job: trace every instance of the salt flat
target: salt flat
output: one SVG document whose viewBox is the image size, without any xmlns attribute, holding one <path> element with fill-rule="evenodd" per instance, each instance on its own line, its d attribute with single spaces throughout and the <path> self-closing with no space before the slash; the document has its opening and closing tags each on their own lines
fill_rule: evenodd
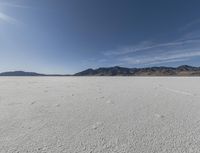
<svg viewBox="0 0 200 153">
<path fill-rule="evenodd" d="M 7 153 L 73 153 L 200 153 L 200 78 L 190 77 L 0 77 L 0 153 Z"/>
</svg>

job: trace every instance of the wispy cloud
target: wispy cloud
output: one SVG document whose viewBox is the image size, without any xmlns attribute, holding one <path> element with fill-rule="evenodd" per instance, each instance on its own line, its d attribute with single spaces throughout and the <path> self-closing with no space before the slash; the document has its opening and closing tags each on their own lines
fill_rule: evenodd
<svg viewBox="0 0 200 153">
<path fill-rule="evenodd" d="M 200 56 L 200 49 L 199 51 L 185 52 L 181 52 L 173 54 L 174 53 L 168 54 L 170 53 L 165 53 L 160 55 L 148 56 L 143 55 L 143 56 L 124 57 L 118 59 L 119 61 L 125 65 L 137 65 L 144 64 L 142 65 L 148 64 L 152 64 L 169 63 L 181 61 L 185 61 L 191 59 L 189 58 Z"/>
<path fill-rule="evenodd" d="M 9 0 L 9 2 L 3 1 L 1 2 L 0 3 L 0 9 L 6 10 L 17 8 L 15 9 L 20 8 L 20 9 L 23 8 L 29 8 L 26 6 L 15 3 L 11 3 Z M 9 15 L 7 15 L 9 14 L 4 12 L 6 11 L 0 11 L 0 21 L 3 22 L 9 23 L 12 24 L 17 24 L 22 23 L 20 22 L 15 18 Z"/>
<path fill-rule="evenodd" d="M 197 20 L 194 20 L 180 28 L 179 31 L 182 32 L 187 30 L 191 28 L 196 25 L 199 25 L 200 23 L 200 19 L 195 19 Z"/>
<path fill-rule="evenodd" d="M 170 63 L 181 62 L 185 61 L 189 61 L 191 59 L 189 58 L 184 58 L 180 59 L 173 59 L 161 61 L 156 61 L 148 63 L 147 65 L 155 65 L 162 64 L 165 63 L 163 64 Z M 145 64 L 144 63 L 144 65 L 145 65 Z"/>
<path fill-rule="evenodd" d="M 111 50 L 105 51 L 103 54 L 105 58 L 112 59 L 116 62 L 114 63 L 120 63 L 121 66 L 136 66 L 153 65 L 167 63 L 172 63 L 179 62 L 188 61 L 195 57 L 200 57 L 200 30 L 196 30 L 198 31 L 191 31 L 182 35 L 182 37 L 172 42 L 162 43 L 154 43 L 151 41 L 146 41 L 130 46 L 123 47 Z"/>
<path fill-rule="evenodd" d="M 0 21 L 6 22 L 9 23 L 14 24 L 18 23 L 18 20 L 17 20 L 10 16 L 5 14 L 5 13 L 0 12 Z"/>
<path fill-rule="evenodd" d="M 200 39 L 200 30 L 195 30 L 190 32 L 189 32 L 183 35 L 183 37 L 179 39 L 179 41 L 190 40 Z"/>
<path fill-rule="evenodd" d="M 178 41 L 169 43 L 153 44 L 153 43 L 150 45 L 146 43 L 144 44 L 145 43 L 141 43 L 138 45 L 130 46 L 119 48 L 115 50 L 111 50 L 104 52 L 104 55 L 109 56 L 125 55 L 133 53 L 140 52 L 156 50 L 163 50 L 167 48 L 171 49 L 175 47 L 181 47 L 185 45 L 185 46 L 190 45 L 196 43 L 200 43 L 200 40 L 184 40 L 182 41 Z"/>
<path fill-rule="evenodd" d="M 0 6 L 4 7 L 8 7 L 19 8 L 30 8 L 28 7 L 23 5 L 12 3 L 4 2 L 0 2 Z"/>
<path fill-rule="evenodd" d="M 136 52 L 142 50 L 149 49 L 154 46 L 152 42 L 150 41 L 145 41 L 143 42 L 142 42 L 136 45 L 122 47 L 112 50 L 105 51 L 103 54 L 107 56 L 118 55 L 122 55 L 131 53 Z"/>
<path fill-rule="evenodd" d="M 104 57 L 107 58 L 111 58 L 115 60 L 115 62 L 117 62 L 123 65 L 133 65 L 131 66 L 138 65 L 157 64 L 168 63 L 172 63 L 191 60 L 192 58 L 200 56 L 200 30 L 197 25 L 200 25 L 200 19 L 197 19 L 193 21 L 180 28 L 181 36 L 177 39 L 175 41 L 163 43 L 157 43 L 150 41 L 144 41 L 137 44 L 132 45 L 128 46 L 123 46 L 112 50 L 108 50 L 104 52 L 103 53 Z"/>
</svg>

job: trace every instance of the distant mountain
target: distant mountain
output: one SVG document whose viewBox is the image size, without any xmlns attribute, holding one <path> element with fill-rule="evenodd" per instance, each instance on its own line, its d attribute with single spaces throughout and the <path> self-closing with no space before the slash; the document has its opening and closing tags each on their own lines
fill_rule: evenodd
<svg viewBox="0 0 200 153">
<path fill-rule="evenodd" d="M 75 74 L 75 76 L 200 76 L 200 67 L 194 67 L 186 65 L 183 65 L 175 68 L 173 67 L 156 67 L 138 68 L 126 68 L 117 66 L 113 67 L 104 68 L 92 69 L 88 69 L 86 70 Z"/>
<path fill-rule="evenodd" d="M 44 74 L 34 73 L 36 72 L 31 72 L 17 71 L 8 71 L 10 72 L 6 72 L 0 73 L 0 76 L 46 76 Z"/>
<path fill-rule="evenodd" d="M 4 72 L 0 73 L 0 76 L 70 76 L 72 75 L 68 75 L 56 74 L 43 74 L 32 72 L 18 71 L 10 71 L 8 72 Z"/>
<path fill-rule="evenodd" d="M 17 71 L 12 71 L 0 73 L 0 76 L 200 76 L 200 67 L 194 67 L 186 65 L 183 65 L 175 68 L 173 67 L 157 67 L 137 68 L 128 68 L 116 66 L 114 67 L 107 67 L 95 69 L 88 69 L 84 71 L 77 73 L 73 75 L 69 75 L 51 74 L 42 74 L 33 72 Z"/>
<path fill-rule="evenodd" d="M 131 73 L 131 69 L 127 68 L 120 67 L 116 66 L 117 67 L 104 68 L 100 68 L 93 70 L 95 69 L 87 69 L 87 70 L 74 74 L 77 76 L 86 76 L 90 75 L 88 76 L 93 75 L 103 76 L 105 75 L 109 76 L 120 75 L 130 75 Z"/>
</svg>

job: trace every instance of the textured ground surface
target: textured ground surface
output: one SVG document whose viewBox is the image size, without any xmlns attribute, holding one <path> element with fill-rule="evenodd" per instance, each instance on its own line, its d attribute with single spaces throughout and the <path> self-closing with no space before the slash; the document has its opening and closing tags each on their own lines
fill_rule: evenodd
<svg viewBox="0 0 200 153">
<path fill-rule="evenodd" d="M 153 77 L 70 77 L 0 77 L 0 153 L 63 153 L 200 153 L 200 78 Z"/>
</svg>

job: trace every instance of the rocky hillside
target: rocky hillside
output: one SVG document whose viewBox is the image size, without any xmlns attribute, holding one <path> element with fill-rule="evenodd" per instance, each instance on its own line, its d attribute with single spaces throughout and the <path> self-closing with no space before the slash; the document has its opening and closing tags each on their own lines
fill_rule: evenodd
<svg viewBox="0 0 200 153">
<path fill-rule="evenodd" d="M 194 67 L 186 65 L 183 65 L 175 68 L 173 67 L 157 67 L 139 68 L 131 68 L 117 67 L 119 66 L 113 67 L 104 68 L 92 69 L 88 69 L 86 70 L 75 74 L 75 76 L 200 76 L 200 67 Z"/>
</svg>

